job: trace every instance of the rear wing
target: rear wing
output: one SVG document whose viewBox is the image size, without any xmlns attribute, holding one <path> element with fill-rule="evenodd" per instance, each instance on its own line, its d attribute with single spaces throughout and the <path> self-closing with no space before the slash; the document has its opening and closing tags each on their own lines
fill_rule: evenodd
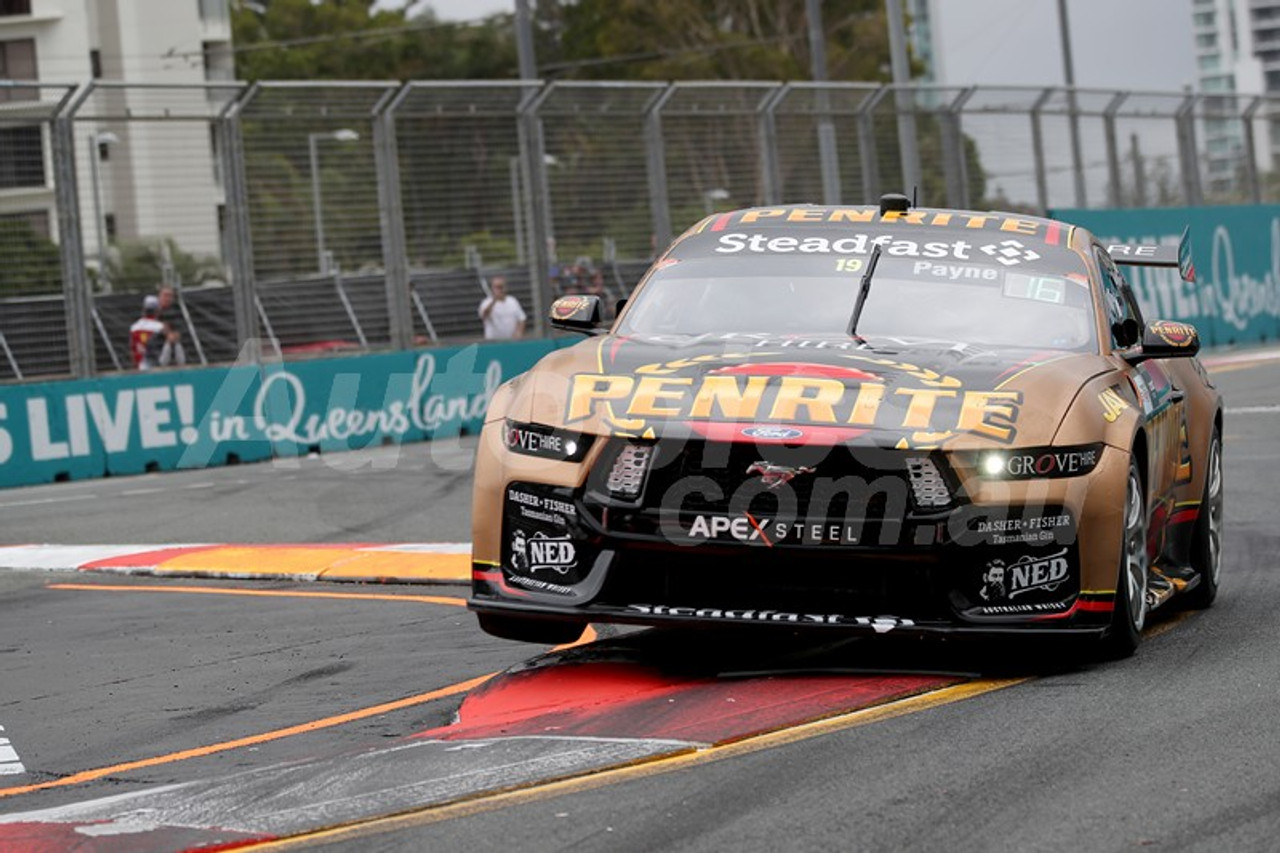
<svg viewBox="0 0 1280 853">
<path fill-rule="evenodd" d="M 1108 253 L 1117 264 L 1136 266 L 1177 268 L 1185 281 L 1195 282 L 1195 270 L 1190 251 L 1188 226 L 1183 232 L 1177 246 L 1154 244 L 1115 244 L 1107 247 Z"/>
</svg>

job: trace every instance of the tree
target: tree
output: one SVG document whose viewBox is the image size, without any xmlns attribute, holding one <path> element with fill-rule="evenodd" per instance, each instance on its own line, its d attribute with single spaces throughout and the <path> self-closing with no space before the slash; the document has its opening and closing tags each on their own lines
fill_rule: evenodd
<svg viewBox="0 0 1280 853">
<path fill-rule="evenodd" d="M 408 19 L 404 10 L 373 10 L 374 0 L 272 0 L 268 3 L 241 3 L 231 12 L 238 78 L 248 80 L 297 80 L 373 79 L 384 80 L 496 78 L 515 76 L 516 56 L 510 25 L 499 16 L 480 24 L 441 23 L 430 11 Z"/>
<path fill-rule="evenodd" d="M 0 258 L 4 259 L 0 266 L 0 297 L 33 294 L 48 294 L 60 292 L 62 282 L 59 249 L 53 242 L 35 231 L 24 216 L 2 216 L 0 220 Z"/>
<path fill-rule="evenodd" d="M 539 60 L 546 74 L 603 79 L 729 79 L 810 80 L 810 57 L 805 0 L 540 0 L 536 11 L 540 31 Z M 823 9 L 829 79 L 836 80 L 882 81 L 889 79 L 887 32 L 883 0 L 824 0 Z"/>
<path fill-rule="evenodd" d="M 199 258 L 181 249 L 173 239 L 167 238 L 121 242 L 112 253 L 108 265 L 108 271 L 113 290 L 120 292 L 146 293 L 155 291 L 160 282 L 178 280 L 186 287 L 197 286 L 211 280 L 223 280 L 223 271 L 215 258 Z"/>
</svg>

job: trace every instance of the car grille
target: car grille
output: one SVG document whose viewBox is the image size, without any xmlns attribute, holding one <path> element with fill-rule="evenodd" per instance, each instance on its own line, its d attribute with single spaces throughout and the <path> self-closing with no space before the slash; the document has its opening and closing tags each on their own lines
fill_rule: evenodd
<svg viewBox="0 0 1280 853">
<path fill-rule="evenodd" d="M 847 518 L 867 519 L 900 518 L 919 504 L 919 491 L 914 486 L 908 457 L 900 452 L 873 448 L 825 447 L 796 447 L 742 443 L 692 441 L 667 444 L 659 442 L 645 491 L 644 506 L 672 506 L 671 496 L 678 496 L 681 509 L 688 512 L 735 513 L 763 505 L 772 513 L 793 511 L 798 519 Z M 931 483 L 930 501 L 922 508 L 936 510 L 951 503 L 944 477 L 936 473 Z M 935 464 L 929 461 L 930 470 L 937 472 Z M 771 475 L 779 480 L 770 486 Z"/>
</svg>

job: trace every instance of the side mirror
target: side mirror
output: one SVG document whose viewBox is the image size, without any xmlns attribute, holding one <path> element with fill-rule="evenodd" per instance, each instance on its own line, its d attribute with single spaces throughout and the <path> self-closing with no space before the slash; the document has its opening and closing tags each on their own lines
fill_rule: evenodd
<svg viewBox="0 0 1280 853">
<path fill-rule="evenodd" d="M 601 333 L 605 330 L 601 326 L 601 305 L 599 297 L 587 295 L 568 295 L 555 300 L 549 309 L 549 319 L 553 328 L 592 335 Z"/>
<path fill-rule="evenodd" d="M 1153 320 L 1148 322 L 1142 334 L 1140 350 L 1127 360 L 1135 363 L 1146 359 L 1161 358 L 1194 357 L 1199 351 L 1200 345 L 1198 333 L 1194 326 L 1183 322 L 1163 320 Z"/>
</svg>

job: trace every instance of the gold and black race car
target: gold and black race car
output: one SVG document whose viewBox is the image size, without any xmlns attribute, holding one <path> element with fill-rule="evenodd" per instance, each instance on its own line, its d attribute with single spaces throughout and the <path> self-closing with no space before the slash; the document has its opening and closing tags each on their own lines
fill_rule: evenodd
<svg viewBox="0 0 1280 853">
<path fill-rule="evenodd" d="M 1198 333 L 1186 323 L 1144 318 L 1116 263 L 1175 267 L 1193 278 L 1187 246 L 1104 246 L 1079 226 L 1025 215 L 917 208 L 895 194 L 874 207 L 782 206 L 711 215 L 686 232 L 655 262 L 608 328 L 595 296 L 565 296 L 551 306 L 552 325 L 589 337 L 550 355 L 494 395 L 479 444 L 473 493 L 473 608 L 483 629 L 500 637 L 541 642 L 570 642 L 589 621 L 654 625 L 765 625 L 788 629 L 932 633 L 1046 633 L 1095 639 L 1111 655 L 1132 653 L 1149 612 L 1177 598 L 1196 608 L 1212 604 L 1219 584 L 1223 506 L 1221 398 L 1197 360 Z"/>
</svg>

